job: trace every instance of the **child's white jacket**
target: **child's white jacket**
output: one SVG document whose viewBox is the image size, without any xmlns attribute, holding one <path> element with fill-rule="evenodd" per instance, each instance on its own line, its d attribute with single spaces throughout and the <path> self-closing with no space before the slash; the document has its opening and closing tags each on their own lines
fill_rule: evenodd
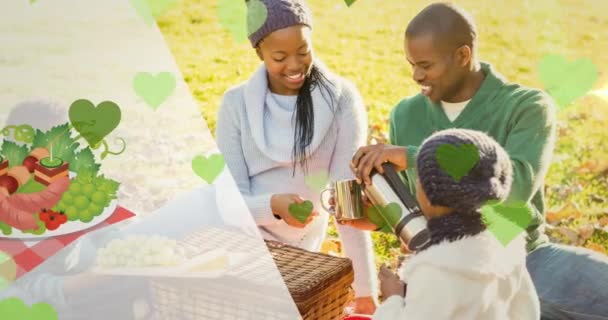
<svg viewBox="0 0 608 320">
<path fill-rule="evenodd" d="M 493 234 L 487 231 L 452 242 L 443 242 L 418 253 L 405 263 L 401 270 L 401 277 L 408 285 L 406 297 L 392 296 L 379 306 L 373 317 L 374 320 L 402 319 L 407 320 L 473 320 L 477 319 L 492 320 L 512 319 L 517 320 L 540 319 L 539 299 L 525 264 L 526 259 L 525 242 L 522 234 L 504 247 Z"/>
</svg>

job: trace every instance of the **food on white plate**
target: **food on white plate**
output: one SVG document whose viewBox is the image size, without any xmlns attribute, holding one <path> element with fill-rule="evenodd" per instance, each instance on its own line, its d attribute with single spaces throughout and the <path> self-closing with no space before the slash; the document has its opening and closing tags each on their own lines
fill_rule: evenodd
<svg viewBox="0 0 608 320">
<path fill-rule="evenodd" d="M 46 157 L 37 162 L 36 163 L 34 169 L 34 177 L 35 181 L 47 186 L 53 182 L 64 177 L 69 177 L 69 163 L 62 160 L 58 158 Z"/>
<path fill-rule="evenodd" d="M 188 269 L 189 272 L 207 272 L 222 271 L 227 270 L 230 264 L 230 258 L 225 252 L 220 255 L 204 262 L 195 264 Z"/>
<path fill-rule="evenodd" d="M 106 177 L 99 172 L 101 166 L 96 160 L 92 147 L 83 145 L 76 141 L 82 137 L 73 133 L 69 122 L 44 131 L 36 130 L 32 140 L 23 144 L 5 140 L 0 142 L 0 232 L 5 236 L 11 235 L 14 227 L 22 232 L 41 236 L 48 230 L 55 230 L 65 223 L 73 221 L 86 223 L 103 214 L 116 198 L 120 183 Z"/>
<path fill-rule="evenodd" d="M 50 156 L 50 153 L 48 149 L 43 147 L 37 147 L 39 148 L 34 148 L 29 154 L 23 161 L 22 165 L 26 167 L 30 173 L 34 172 L 36 163 L 37 163 L 42 159 L 46 158 Z"/>
<path fill-rule="evenodd" d="M 179 246 L 175 240 L 161 236 L 135 235 L 131 235 L 123 239 L 115 239 L 109 242 L 106 247 L 97 251 L 97 265 L 102 268 L 147 267 L 157 267 L 178 266 L 186 261 L 186 254 L 185 249 Z"/>
<path fill-rule="evenodd" d="M 45 189 L 41 191 L 33 193 L 21 193 L 9 195 L 0 195 L 0 220 L 12 227 L 22 230 L 28 230 L 37 229 L 39 225 L 37 217 L 34 213 L 40 213 L 43 209 L 52 207 L 59 201 L 63 194 L 69 188 L 70 182 L 69 177 L 67 177 L 57 180 L 51 184 Z"/>
<path fill-rule="evenodd" d="M 27 183 L 31 177 L 31 174 L 25 166 L 14 166 L 10 168 L 5 176 L 0 177 L 0 193 L 5 195 L 9 195 L 15 193 L 17 189 Z"/>
</svg>

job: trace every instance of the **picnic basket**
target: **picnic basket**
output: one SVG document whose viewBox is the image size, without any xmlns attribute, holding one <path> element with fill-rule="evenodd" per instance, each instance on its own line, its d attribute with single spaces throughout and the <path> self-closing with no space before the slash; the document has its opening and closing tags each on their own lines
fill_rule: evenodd
<svg viewBox="0 0 608 320">
<path fill-rule="evenodd" d="M 265 240 L 266 246 L 256 245 L 254 239 L 244 235 L 217 229 L 209 228 L 186 237 L 181 242 L 190 246 L 197 246 L 201 251 L 220 246 L 230 251 L 235 250 L 253 252 L 256 259 L 241 265 L 228 276 L 220 280 L 202 279 L 199 285 L 194 284 L 192 279 L 151 279 L 150 283 L 155 314 L 159 320 L 234 319 L 257 319 L 295 320 L 289 316 L 294 314 L 293 302 L 304 320 L 332 320 L 342 318 L 344 308 L 354 294 L 350 288 L 354 278 L 352 264 L 349 259 L 335 257 L 319 253 L 314 253 L 277 242 Z M 294 301 L 285 301 L 264 292 L 272 292 L 272 285 L 281 280 L 284 282 Z M 280 272 L 282 279 L 273 279 L 276 272 L 263 271 L 274 262 Z M 267 252 L 271 254 L 273 261 L 263 261 L 270 258 Z"/>
<path fill-rule="evenodd" d="M 352 264 L 349 259 L 335 257 L 320 253 L 315 253 L 273 241 L 266 241 L 267 246 L 300 313 L 305 320 L 326 320 L 341 319 L 344 315 L 344 308 L 354 294 L 350 288 L 354 278 Z"/>
</svg>

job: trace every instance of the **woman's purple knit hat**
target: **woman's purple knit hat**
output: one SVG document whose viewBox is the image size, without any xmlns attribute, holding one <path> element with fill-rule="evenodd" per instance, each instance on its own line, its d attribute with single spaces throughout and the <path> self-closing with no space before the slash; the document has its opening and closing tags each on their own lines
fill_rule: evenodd
<svg viewBox="0 0 608 320">
<path fill-rule="evenodd" d="M 312 18 L 309 10 L 304 1 L 298 0 L 246 0 L 247 4 L 247 13 L 248 37 L 254 49 L 264 37 L 275 31 L 295 25 L 305 25 L 312 28 Z M 266 18 L 264 23 L 256 30 L 251 30 L 260 25 L 259 21 L 260 17 L 260 10 L 259 8 L 262 4 L 266 10 Z"/>
</svg>

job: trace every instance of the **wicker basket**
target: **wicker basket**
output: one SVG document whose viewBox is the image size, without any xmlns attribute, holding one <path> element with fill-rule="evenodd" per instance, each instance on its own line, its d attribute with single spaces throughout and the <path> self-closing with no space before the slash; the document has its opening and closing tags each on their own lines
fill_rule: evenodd
<svg viewBox="0 0 608 320">
<path fill-rule="evenodd" d="M 270 295 L 265 295 L 264 292 L 277 292 L 270 284 L 277 283 L 278 279 L 270 278 L 276 272 L 265 272 L 263 268 L 272 264 L 259 239 L 250 238 L 244 235 L 217 229 L 207 229 L 183 239 L 182 244 L 199 248 L 203 252 L 212 248 L 222 247 L 232 251 L 246 251 L 254 254 L 257 258 L 244 264 L 232 273 L 234 283 L 225 277 L 218 281 L 211 279 L 200 280 L 200 285 L 193 284 L 194 279 L 151 279 L 151 285 L 156 316 L 159 320 L 236 319 L 268 319 L 279 320 L 283 319 L 294 320 L 288 316 L 293 314 L 293 305 Z M 350 287 L 354 279 L 353 269 L 350 260 L 304 250 L 272 241 L 264 241 L 300 313 L 305 320 L 332 320 L 342 318 L 344 308 L 353 295 Z M 243 279 L 253 279 L 244 283 Z"/>
<path fill-rule="evenodd" d="M 272 241 L 266 241 L 267 245 L 287 287 L 304 320 L 330 320 L 339 319 L 344 316 L 344 308 L 354 294 L 350 288 L 354 278 L 352 264 L 349 259 L 335 257 L 319 253 L 314 253 L 298 248 Z"/>
</svg>

